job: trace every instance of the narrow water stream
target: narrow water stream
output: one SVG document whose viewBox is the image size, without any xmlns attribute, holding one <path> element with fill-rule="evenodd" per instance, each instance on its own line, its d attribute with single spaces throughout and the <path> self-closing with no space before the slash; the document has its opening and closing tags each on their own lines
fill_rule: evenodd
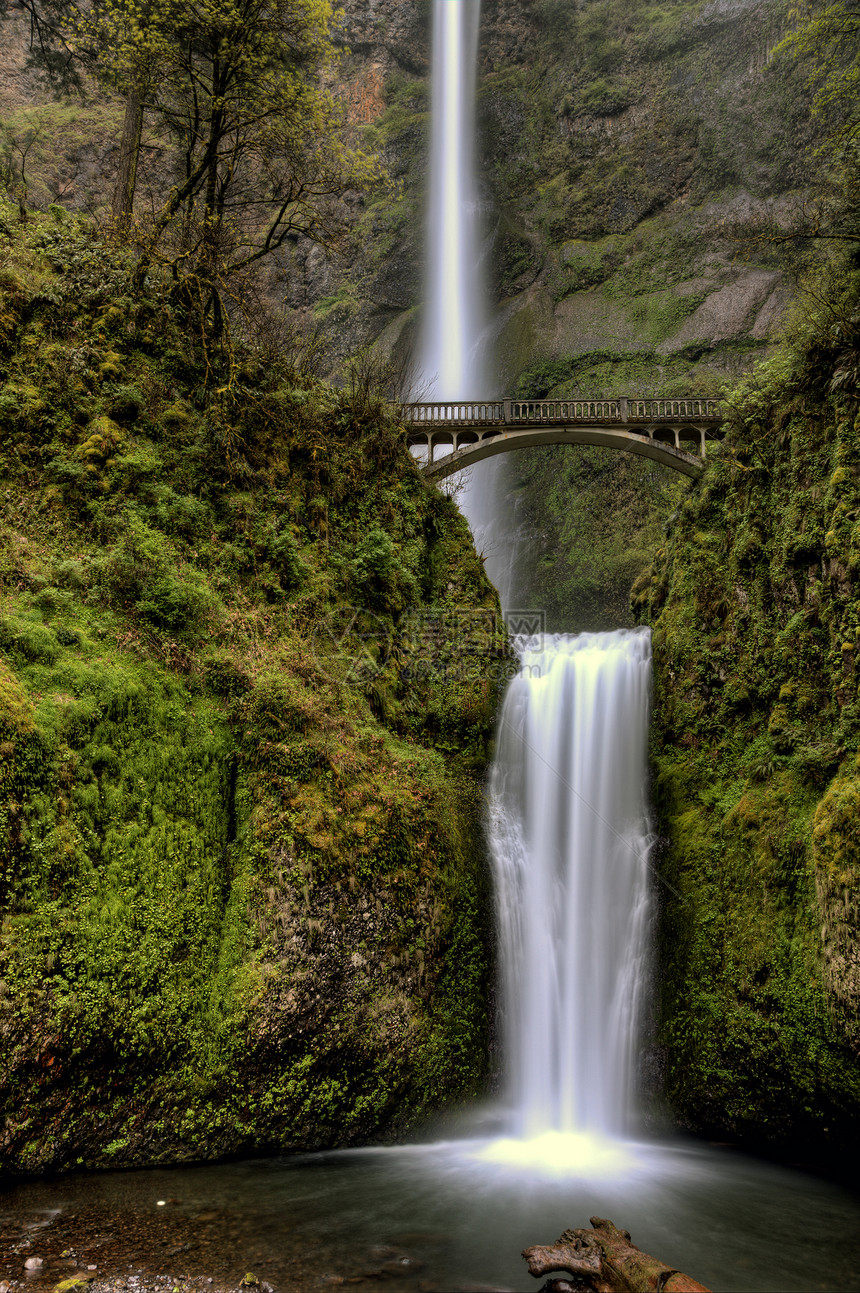
<svg viewBox="0 0 860 1293">
<path fill-rule="evenodd" d="M 481 340 L 484 326 L 480 255 L 479 207 L 474 166 L 476 64 L 481 0 L 433 0 L 433 72 L 431 150 L 428 225 L 428 276 L 420 364 L 420 389 L 415 398 L 447 400 L 484 399 L 484 367 Z"/>
</svg>

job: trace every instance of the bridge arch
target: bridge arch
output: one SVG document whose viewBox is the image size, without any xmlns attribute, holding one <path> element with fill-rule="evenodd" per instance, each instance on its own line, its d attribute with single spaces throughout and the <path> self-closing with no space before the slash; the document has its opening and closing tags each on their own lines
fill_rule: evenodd
<svg viewBox="0 0 860 1293">
<path fill-rule="evenodd" d="M 556 400 L 461 402 L 439 402 L 405 405 L 403 411 L 409 447 L 425 447 L 428 459 L 421 469 L 427 478 L 440 480 L 486 458 L 530 446 L 561 443 L 598 445 L 644 456 L 689 476 L 698 476 L 704 468 L 707 441 L 721 438 L 722 418 L 718 402 L 698 397 L 667 399 L 621 398 L 613 400 Z M 438 456 L 440 448 L 449 451 Z"/>
</svg>

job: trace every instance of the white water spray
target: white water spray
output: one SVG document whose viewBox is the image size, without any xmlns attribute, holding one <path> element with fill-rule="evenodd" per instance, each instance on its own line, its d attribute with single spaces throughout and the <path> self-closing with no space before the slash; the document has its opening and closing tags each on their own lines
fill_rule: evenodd
<svg viewBox="0 0 860 1293">
<path fill-rule="evenodd" d="M 509 688 L 500 717 L 498 748 L 491 783 L 491 840 L 495 869 L 502 958 L 504 1040 L 515 1135 L 531 1139 L 551 1133 L 619 1136 L 629 1129 L 636 1043 L 646 969 L 650 829 L 646 793 L 646 742 L 650 687 L 650 636 L 646 630 L 520 640 L 522 669 Z"/>
</svg>

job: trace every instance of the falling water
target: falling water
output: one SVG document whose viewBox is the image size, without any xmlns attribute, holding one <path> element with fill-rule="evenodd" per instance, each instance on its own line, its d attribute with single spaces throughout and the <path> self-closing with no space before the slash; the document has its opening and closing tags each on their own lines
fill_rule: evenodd
<svg viewBox="0 0 860 1293">
<path fill-rule="evenodd" d="M 500 718 L 498 748 L 491 783 L 491 840 L 496 874 L 503 976 L 504 1037 L 516 1136 L 535 1138 L 549 1133 L 619 1135 L 629 1129 L 634 1053 L 646 966 L 650 830 L 646 793 L 646 744 L 650 682 L 650 636 L 647 630 L 520 639 L 521 669 L 507 692 Z"/>
<path fill-rule="evenodd" d="M 503 966 L 506 1049 L 517 1136 L 530 1139 L 547 1133 L 623 1133 L 628 1118 L 634 1045 L 645 954 L 649 828 L 645 799 L 645 747 L 650 671 L 649 635 L 621 633 L 523 640 L 522 668 L 506 696 L 492 781 L 492 841 L 496 868 Z M 479 0 L 433 0 L 433 93 L 427 305 L 421 362 L 424 399 L 463 400 L 486 397 L 478 203 L 473 154 Z M 497 587 L 511 556 L 493 537 L 500 518 L 497 461 L 476 467 L 460 501 Z"/>
<path fill-rule="evenodd" d="M 416 399 L 469 400 L 489 397 L 488 338 L 482 265 L 481 207 L 475 175 L 474 143 L 477 56 L 481 0 L 433 0 L 433 74 L 431 164 L 428 212 L 428 266 L 425 315 Z M 515 556 L 509 528 L 502 522 L 503 468 L 499 459 L 490 459 L 458 477 L 458 503 L 469 522 L 477 549 L 485 559 L 488 575 L 499 591 L 502 606 L 507 609 Z"/>
<path fill-rule="evenodd" d="M 479 265 L 479 206 L 474 174 L 475 92 L 480 0 L 433 0 L 433 81 L 427 304 L 420 368 L 428 398 L 465 400 L 486 397 L 480 343 L 483 326 L 483 295 Z"/>
</svg>

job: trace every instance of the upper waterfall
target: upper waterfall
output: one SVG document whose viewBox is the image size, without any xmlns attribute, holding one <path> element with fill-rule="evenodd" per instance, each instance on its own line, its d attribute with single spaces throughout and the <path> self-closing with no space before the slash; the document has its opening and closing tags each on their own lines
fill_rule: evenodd
<svg viewBox="0 0 860 1293">
<path fill-rule="evenodd" d="M 431 165 L 428 216 L 428 271 L 426 311 L 420 363 L 422 393 L 425 398 L 472 399 L 486 396 L 480 341 L 484 326 L 483 293 L 480 271 L 479 205 L 474 171 L 475 97 L 480 0 L 433 0 L 433 75 Z"/>
<path fill-rule="evenodd" d="M 433 0 L 433 72 L 431 158 L 427 217 L 428 224 L 426 298 L 416 397 L 449 401 L 487 398 L 490 386 L 485 288 L 482 271 L 481 218 L 475 163 L 477 53 L 481 12 L 480 0 Z M 469 522 L 477 550 L 485 557 L 487 573 L 499 592 L 503 608 L 508 607 L 515 555 L 509 528 L 499 524 L 502 495 L 500 466 L 489 461 L 461 476 L 458 504 Z"/>
</svg>

